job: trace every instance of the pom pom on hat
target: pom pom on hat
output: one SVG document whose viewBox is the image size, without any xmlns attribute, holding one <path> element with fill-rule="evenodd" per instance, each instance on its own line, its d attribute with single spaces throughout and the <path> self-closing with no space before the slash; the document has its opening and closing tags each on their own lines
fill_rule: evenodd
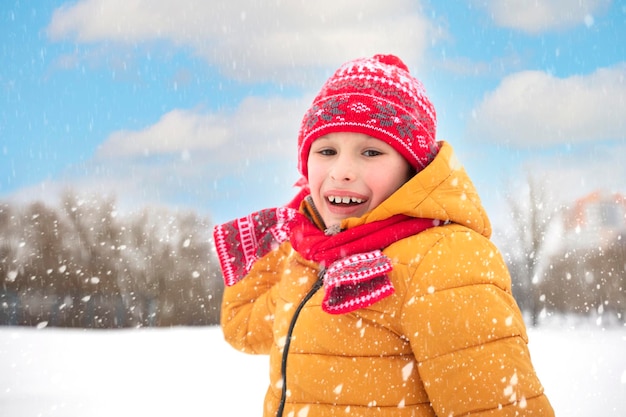
<svg viewBox="0 0 626 417">
<path fill-rule="evenodd" d="M 308 177 L 307 162 L 311 144 L 320 137 L 333 132 L 350 132 L 367 134 L 387 143 L 402 155 L 418 172 L 427 166 L 438 152 L 438 146 L 436 140 L 436 113 L 434 107 L 428 98 L 421 82 L 413 77 L 402 60 L 394 55 L 375 55 L 374 57 L 357 59 L 343 64 L 326 82 L 303 118 L 298 139 L 298 148 L 299 156 L 298 167 L 303 177 Z"/>
</svg>

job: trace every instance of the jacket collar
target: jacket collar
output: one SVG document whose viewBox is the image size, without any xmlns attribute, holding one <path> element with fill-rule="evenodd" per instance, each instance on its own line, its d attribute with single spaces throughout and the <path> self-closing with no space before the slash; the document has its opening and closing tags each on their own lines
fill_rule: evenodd
<svg viewBox="0 0 626 417">
<path fill-rule="evenodd" d="M 413 217 L 436 219 L 442 222 L 452 222 L 464 225 L 487 237 L 491 236 L 491 224 L 474 185 L 455 155 L 452 146 L 445 141 L 440 143 L 440 151 L 433 161 L 424 169 L 419 172 L 386 200 L 371 211 L 360 217 L 344 219 L 341 225 L 342 229 L 355 227 L 359 225 L 381 220 L 397 214 L 402 214 Z"/>
</svg>

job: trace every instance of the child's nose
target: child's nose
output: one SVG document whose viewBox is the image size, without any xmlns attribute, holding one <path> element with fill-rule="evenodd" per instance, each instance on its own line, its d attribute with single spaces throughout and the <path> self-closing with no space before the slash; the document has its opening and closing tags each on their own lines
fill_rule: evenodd
<svg viewBox="0 0 626 417">
<path fill-rule="evenodd" d="M 330 174 L 332 179 L 336 181 L 350 181 L 354 179 L 356 175 L 354 162 L 351 157 L 347 156 L 340 156 L 336 161 L 336 162 L 333 166 Z"/>
</svg>

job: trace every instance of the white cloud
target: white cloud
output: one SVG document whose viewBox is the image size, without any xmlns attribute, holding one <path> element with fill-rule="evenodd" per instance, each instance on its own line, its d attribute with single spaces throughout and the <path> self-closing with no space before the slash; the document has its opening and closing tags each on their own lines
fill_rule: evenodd
<svg viewBox="0 0 626 417">
<path fill-rule="evenodd" d="M 496 24 L 534 34 L 556 29 L 561 29 L 581 25 L 592 26 L 594 21 L 593 14 L 599 14 L 606 10 L 612 0 L 580 0 L 576 1 L 568 0 L 485 0 L 482 4 L 489 12 Z"/>
<path fill-rule="evenodd" d="M 476 140 L 486 140 L 519 147 L 545 146 L 614 139 L 623 140 L 626 136 L 626 63 L 607 68 L 602 68 L 589 75 L 558 78 L 540 71 L 524 71 L 505 77 L 496 90 L 486 95 L 481 103 L 474 110 L 473 117 L 468 124 L 469 137 Z"/>
<path fill-rule="evenodd" d="M 213 113 L 195 109 L 191 110 L 175 109 L 164 115 L 154 124 L 138 131 L 115 131 L 100 147 L 96 156 L 101 159 L 124 158 L 137 158 L 167 155 L 180 155 L 183 160 L 198 152 L 214 160 L 207 162 L 221 163 L 245 160 L 251 158 L 269 158 L 287 156 L 295 158 L 297 135 L 300 121 L 306 110 L 306 103 L 301 99 L 269 98 L 248 97 L 242 101 L 236 111 Z"/>
<path fill-rule="evenodd" d="M 99 195 L 115 195 L 121 205 L 132 208 L 148 204 L 187 207 L 208 211 L 218 221 L 245 214 L 261 207 L 287 203 L 294 192 L 293 184 L 297 179 L 297 135 L 301 119 L 311 98 L 267 98 L 249 97 L 241 102 L 238 108 L 231 112 L 211 112 L 200 109 L 175 109 L 162 116 L 157 122 L 140 130 L 115 132 L 108 137 L 92 159 L 70 167 L 55 179 L 21 191 L 15 198 L 29 199 L 59 195 L 66 187 L 82 193 L 95 193 Z"/>
<path fill-rule="evenodd" d="M 214 115 L 209 114 L 205 115 L 190 111 L 176 109 L 166 114 L 155 124 L 140 131 L 119 131 L 114 133 L 99 147 L 98 155 L 106 157 L 112 157 L 140 155 L 147 156 L 158 154 L 189 151 L 189 149 L 202 148 L 210 149 L 218 147 L 228 139 L 228 129 L 224 126 L 224 122 Z"/>
<path fill-rule="evenodd" d="M 283 204 L 289 201 L 295 192 L 293 185 L 297 179 L 297 135 L 301 120 L 312 98 L 269 98 L 249 97 L 241 102 L 238 108 L 231 112 L 212 112 L 200 109 L 175 109 L 164 115 L 152 125 L 136 131 L 118 131 L 110 135 L 100 147 L 93 158 L 68 167 L 60 174 L 35 186 L 22 188 L 11 196 L 18 201 L 30 201 L 38 199 L 55 202 L 68 188 L 82 195 L 113 195 L 125 211 L 148 205 L 188 208 L 208 212 L 217 222 L 246 214 L 256 209 Z"/>
<path fill-rule="evenodd" d="M 172 1 L 168 0 L 85 0 L 56 10 L 47 29 L 50 38 L 55 40 L 70 39 L 80 43 L 103 43 L 112 42 L 135 46 L 142 43 L 164 40 L 178 47 L 189 48 L 197 55 L 220 68 L 222 72 L 237 79 L 250 81 L 271 80 L 285 83 L 306 81 L 308 70 L 335 67 L 349 59 L 377 53 L 394 53 L 402 57 L 410 67 L 418 66 L 425 49 L 436 36 L 429 22 L 422 14 L 418 2 L 414 0 L 395 0 L 382 2 L 377 0 L 355 0 L 345 1 L 325 0 L 306 2 L 253 2 L 242 0 L 197 1 L 189 0 Z"/>
</svg>

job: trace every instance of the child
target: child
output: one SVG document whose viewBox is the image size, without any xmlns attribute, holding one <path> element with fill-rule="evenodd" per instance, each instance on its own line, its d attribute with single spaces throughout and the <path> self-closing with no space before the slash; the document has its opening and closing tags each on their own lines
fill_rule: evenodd
<svg viewBox="0 0 626 417">
<path fill-rule="evenodd" d="M 270 355 L 270 382 L 265 399 L 264 416 L 554 416 L 530 360 L 524 323 L 511 292 L 510 277 L 501 255 L 490 241 L 491 226 L 474 187 L 448 143 L 435 141 L 436 113 L 420 82 L 411 76 L 402 60 L 390 54 L 346 62 L 325 84 L 303 119 L 298 139 L 299 169 L 306 181 L 299 195 L 286 207 L 264 210 L 215 228 L 215 242 L 227 286 L 223 300 L 221 320 L 226 341 L 243 352 Z"/>
</svg>

